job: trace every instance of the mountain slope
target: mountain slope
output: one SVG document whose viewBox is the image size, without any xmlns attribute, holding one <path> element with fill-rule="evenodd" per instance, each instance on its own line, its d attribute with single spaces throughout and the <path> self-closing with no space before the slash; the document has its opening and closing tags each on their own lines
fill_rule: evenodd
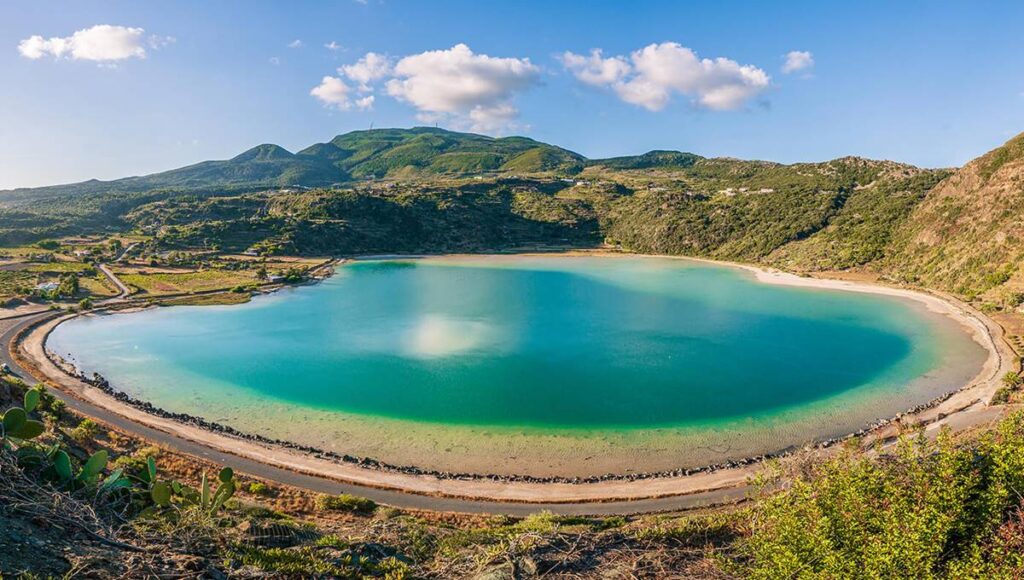
<svg viewBox="0 0 1024 580">
<path fill-rule="evenodd" d="M 154 174 L 107 181 L 92 180 L 72 184 L 0 191 L 0 203 L 57 198 L 63 196 L 113 192 L 138 192 L 159 189 L 200 189 L 278 187 L 289 186 L 320 187 L 353 180 L 389 177 L 431 177 L 437 175 L 460 176 L 490 172 L 535 174 L 548 173 L 572 174 L 581 170 L 587 160 L 573 152 L 523 137 L 496 138 L 435 128 L 418 127 L 410 129 L 383 129 L 351 132 L 334 138 L 330 142 L 315 144 L 294 154 L 274 144 L 260 145 L 227 160 L 204 161 L 193 165 Z"/>
<path fill-rule="evenodd" d="M 158 242 L 181 248 L 195 240 L 232 239 L 241 248 L 261 242 L 299 253 L 352 253 L 389 250 L 472 251 L 538 243 L 592 245 L 606 241 L 637 252 L 699 256 L 762 263 L 794 271 L 819 271 L 861 268 L 895 279 L 982 299 L 992 305 L 1017 306 L 1024 292 L 1024 134 L 955 171 L 922 169 L 893 162 L 847 157 L 825 162 L 789 164 L 701 156 L 674 151 L 654 151 L 635 156 L 590 161 L 573 152 L 522 137 L 495 138 L 432 128 L 355 131 L 293 153 L 271 144 L 257 146 L 229 160 L 211 161 L 148 176 L 0 193 L 0 243 L 18 243 L 70 234 L 135 228 L 158 233 Z M 245 193 L 287 185 L 322 187 L 314 192 Z"/>
<path fill-rule="evenodd" d="M 581 169 L 585 160 L 582 156 L 567 150 L 523 137 L 494 138 L 475 134 L 460 133 L 434 128 L 419 127 L 411 129 L 383 129 L 351 132 L 336 137 L 328 143 L 317 144 L 299 152 L 299 156 L 309 156 L 327 160 L 356 178 L 376 178 L 407 175 L 460 175 L 499 171 L 518 171 L 526 173 L 558 172 L 573 173 Z"/>
<path fill-rule="evenodd" d="M 694 154 L 675 151 L 653 150 L 637 156 L 629 156 L 592 160 L 590 164 L 607 168 L 621 170 L 656 168 L 686 168 L 705 158 Z"/>
<path fill-rule="evenodd" d="M 290 185 L 325 186 L 348 179 L 345 173 L 323 159 L 312 157 L 299 157 L 276 145 L 263 144 L 246 151 L 231 159 L 206 161 L 176 169 L 144 176 L 129 177 L 110 181 L 91 180 L 79 183 L 35 188 L 24 188 L 0 192 L 0 202 L 34 201 L 87 194 L 139 192 L 160 189 L 196 189 L 246 187 L 277 187 Z"/>
<path fill-rule="evenodd" d="M 1024 273 L 1020 270 L 1024 261 L 1024 133 L 1000 147 L 972 161 L 936 186 L 913 211 L 906 222 L 894 233 L 894 244 L 884 262 L 884 268 L 910 281 L 927 286 L 947 289 L 966 296 L 985 295 L 987 299 L 999 302 L 1016 300 L 1008 295 L 1024 290 Z"/>
</svg>

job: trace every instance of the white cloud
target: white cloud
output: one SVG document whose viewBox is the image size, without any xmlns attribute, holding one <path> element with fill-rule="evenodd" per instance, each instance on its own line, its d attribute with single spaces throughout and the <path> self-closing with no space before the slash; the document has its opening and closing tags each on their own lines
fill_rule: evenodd
<svg viewBox="0 0 1024 580">
<path fill-rule="evenodd" d="M 330 76 L 325 76 L 319 85 L 310 90 L 310 94 L 322 102 L 325 106 L 347 111 L 353 109 L 366 110 L 371 109 L 375 99 L 372 95 L 354 100 L 352 100 L 353 89 L 346 84 L 341 78 Z"/>
<path fill-rule="evenodd" d="M 339 51 L 344 50 L 344 47 L 335 41 L 332 40 L 331 42 L 324 44 L 324 47 L 332 51 Z"/>
<path fill-rule="evenodd" d="M 714 110 L 732 110 L 740 108 L 767 88 L 771 79 L 763 70 L 752 65 L 742 65 L 728 58 L 702 59 L 692 50 L 673 42 L 658 44 L 652 44 L 631 53 L 628 60 L 624 56 L 603 57 L 601 51 L 594 49 L 588 57 L 567 51 L 560 58 L 564 66 L 581 81 L 590 85 L 610 87 L 624 101 L 655 111 L 662 110 L 670 101 L 674 93 L 689 97 L 695 105 Z"/>
<path fill-rule="evenodd" d="M 808 51 L 790 51 L 784 56 L 785 60 L 781 70 L 784 74 L 788 74 L 813 67 L 815 63 L 812 53 Z"/>
<path fill-rule="evenodd" d="M 527 59 L 493 57 L 474 53 L 467 45 L 459 44 L 450 49 L 423 52 L 397 59 L 370 51 L 354 63 L 338 67 L 336 76 L 327 76 L 311 91 L 312 95 L 328 106 L 344 110 L 369 110 L 375 103 L 375 87 L 382 82 L 387 95 L 415 106 L 420 121 L 429 122 L 447 121 L 457 126 L 490 133 L 499 133 L 517 126 L 515 122 L 519 113 L 513 102 L 515 95 L 539 82 L 540 69 Z"/>
<path fill-rule="evenodd" d="M 371 52 L 367 52 L 365 56 L 358 60 L 355 64 L 342 66 L 338 70 L 339 73 L 358 83 L 360 91 L 365 92 L 372 90 L 369 84 L 388 76 L 392 73 L 392 64 L 391 59 L 386 56 Z"/>
<path fill-rule="evenodd" d="M 286 47 L 294 49 L 300 48 L 304 45 L 303 44 L 302 40 L 298 39 L 296 39 L 286 45 L 288 46 Z"/>
<path fill-rule="evenodd" d="M 459 44 L 447 50 L 430 51 L 402 58 L 394 65 L 393 78 L 386 83 L 387 93 L 396 99 L 410 103 L 419 111 L 421 119 L 435 120 L 449 118 L 458 125 L 465 125 L 474 130 L 494 132 L 511 127 L 519 112 L 511 103 L 516 94 L 536 84 L 539 80 L 540 69 L 527 59 L 493 57 L 474 53 L 466 44 Z"/>
<path fill-rule="evenodd" d="M 572 71 L 577 78 L 585 83 L 597 86 L 611 84 L 619 81 L 631 72 L 631 66 L 625 58 L 620 56 L 606 59 L 602 57 L 602 49 L 593 49 L 589 57 L 575 54 L 568 51 L 562 54 L 559 59 L 568 70 Z"/>
<path fill-rule="evenodd" d="M 375 97 L 373 95 L 369 95 L 358 99 L 355 102 L 356 107 L 361 110 L 371 110 L 373 105 L 375 101 Z"/>
<path fill-rule="evenodd" d="M 268 61 L 271 65 L 277 66 L 280 65 L 281 61 L 279 57 L 274 56 L 269 58 Z"/>
<path fill-rule="evenodd" d="M 105 25 L 97 25 L 90 28 L 79 30 L 66 37 L 54 37 L 46 39 L 38 35 L 22 40 L 18 46 L 19 54 L 30 59 L 39 59 L 49 55 L 55 58 L 66 58 L 104 62 L 146 57 L 144 30 L 140 28 Z M 148 41 L 151 48 L 159 48 L 174 41 L 173 37 L 163 37 L 151 36 Z"/>
</svg>

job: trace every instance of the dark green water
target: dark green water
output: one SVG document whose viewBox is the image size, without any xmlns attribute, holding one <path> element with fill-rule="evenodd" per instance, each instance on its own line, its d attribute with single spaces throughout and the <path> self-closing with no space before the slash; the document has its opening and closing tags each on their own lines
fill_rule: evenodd
<svg viewBox="0 0 1024 580">
<path fill-rule="evenodd" d="M 72 353 L 80 368 L 99 371 L 117 386 L 166 408 L 201 415 L 210 401 L 276 400 L 296 407 L 446 424 L 568 429 L 632 429 L 665 426 L 696 426 L 747 417 L 764 418 L 851 391 L 869 397 L 897 389 L 934 370 L 948 350 L 969 348 L 971 340 L 900 299 L 856 293 L 804 289 L 758 283 L 746 272 L 732 268 L 657 258 L 506 257 L 409 261 L 369 261 L 347 265 L 325 283 L 259 298 L 247 305 L 226 307 L 179 307 L 122 315 L 82 318 L 58 327 L 48 346 L 58 354 Z"/>
</svg>

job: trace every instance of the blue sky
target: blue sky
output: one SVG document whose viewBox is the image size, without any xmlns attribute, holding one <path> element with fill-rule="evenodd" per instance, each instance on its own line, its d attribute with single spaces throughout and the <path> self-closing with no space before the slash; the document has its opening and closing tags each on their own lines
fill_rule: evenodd
<svg viewBox="0 0 1024 580">
<path fill-rule="evenodd" d="M 1024 130 L 1024 2 L 526 2 L 339 0 L 316 2 L 60 2 L 3 0 L 0 9 L 0 189 L 149 173 L 207 159 L 228 158 L 253 145 L 271 141 L 294 151 L 353 129 L 430 124 L 504 134 L 523 134 L 595 157 L 638 153 L 657 148 L 786 162 L 823 160 L 850 154 L 936 166 L 959 165 Z M 805 68 L 785 73 L 786 54 L 799 50 L 792 63 Z"/>
</svg>

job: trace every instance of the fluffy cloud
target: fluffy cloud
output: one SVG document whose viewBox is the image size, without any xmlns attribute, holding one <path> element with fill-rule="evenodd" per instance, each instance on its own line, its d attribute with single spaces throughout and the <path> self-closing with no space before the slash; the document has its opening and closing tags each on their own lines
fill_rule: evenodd
<svg viewBox="0 0 1024 580">
<path fill-rule="evenodd" d="M 90 28 L 80 30 L 67 37 L 54 37 L 46 39 L 38 35 L 22 40 L 18 46 L 19 53 L 24 57 L 31 59 L 39 59 L 49 55 L 55 58 L 67 58 L 105 63 L 133 58 L 146 58 L 144 29 L 138 28 L 108 25 L 97 25 Z M 149 43 L 152 48 L 158 48 L 174 41 L 171 37 L 154 37 L 149 38 Z"/>
<path fill-rule="evenodd" d="M 595 86 L 610 87 L 624 101 L 655 111 L 662 110 L 670 101 L 673 94 L 683 94 L 698 106 L 715 110 L 734 110 L 740 108 L 767 88 L 771 78 L 762 70 L 752 65 L 742 65 L 728 58 L 702 59 L 692 50 L 673 42 L 649 45 L 630 54 L 629 58 L 618 56 L 604 58 L 600 50 L 593 50 L 588 57 L 567 51 L 560 58 L 564 66 L 582 82 Z"/>
<path fill-rule="evenodd" d="M 812 53 L 808 51 L 790 51 L 784 56 L 785 61 L 782 67 L 782 73 L 788 74 L 813 67 L 814 61 Z"/>
<path fill-rule="evenodd" d="M 490 133 L 497 133 L 514 127 L 519 112 L 513 103 L 515 95 L 539 82 L 540 69 L 527 59 L 493 57 L 474 53 L 466 44 L 459 44 L 449 49 L 424 52 L 395 59 L 370 51 L 354 63 L 338 67 L 336 76 L 324 77 L 320 85 L 311 90 L 311 94 L 326 104 L 344 110 L 372 108 L 376 84 L 382 83 L 386 94 L 417 109 L 419 119 L 426 122 L 449 121 L 457 126 Z M 355 100 L 354 93 L 364 95 Z M 344 79 L 355 84 L 350 86 Z"/>
<path fill-rule="evenodd" d="M 567 51 L 559 57 L 564 66 L 574 74 L 581 81 L 588 84 L 597 86 L 614 84 L 629 74 L 632 70 L 630 64 L 625 58 L 620 56 L 608 58 L 603 58 L 601 49 L 593 49 L 589 57 L 576 54 Z"/>
<path fill-rule="evenodd" d="M 371 52 L 368 52 L 365 56 L 358 60 L 355 64 L 349 65 L 345 65 L 339 68 L 338 72 L 359 84 L 360 91 L 367 92 L 371 90 L 370 84 L 388 76 L 392 73 L 392 61 L 386 56 Z"/>
<path fill-rule="evenodd" d="M 353 89 L 340 78 L 331 76 L 325 76 L 319 85 L 313 88 L 309 93 L 327 106 L 345 111 L 354 109 L 365 110 L 372 107 L 374 100 L 373 95 L 353 100 Z"/>
<path fill-rule="evenodd" d="M 494 132 L 510 126 L 518 116 L 518 111 L 511 103 L 516 94 L 536 84 L 539 80 L 540 69 L 527 59 L 493 57 L 474 53 L 466 44 L 459 44 L 447 50 L 430 51 L 401 58 L 394 67 L 394 77 L 386 83 L 387 93 L 394 98 L 410 103 L 419 111 L 422 119 L 450 118 L 457 124 L 468 125 L 471 129 Z"/>
<path fill-rule="evenodd" d="M 304 45 L 301 39 L 296 39 L 286 45 L 288 46 L 286 47 L 295 49 L 300 48 Z"/>
</svg>

